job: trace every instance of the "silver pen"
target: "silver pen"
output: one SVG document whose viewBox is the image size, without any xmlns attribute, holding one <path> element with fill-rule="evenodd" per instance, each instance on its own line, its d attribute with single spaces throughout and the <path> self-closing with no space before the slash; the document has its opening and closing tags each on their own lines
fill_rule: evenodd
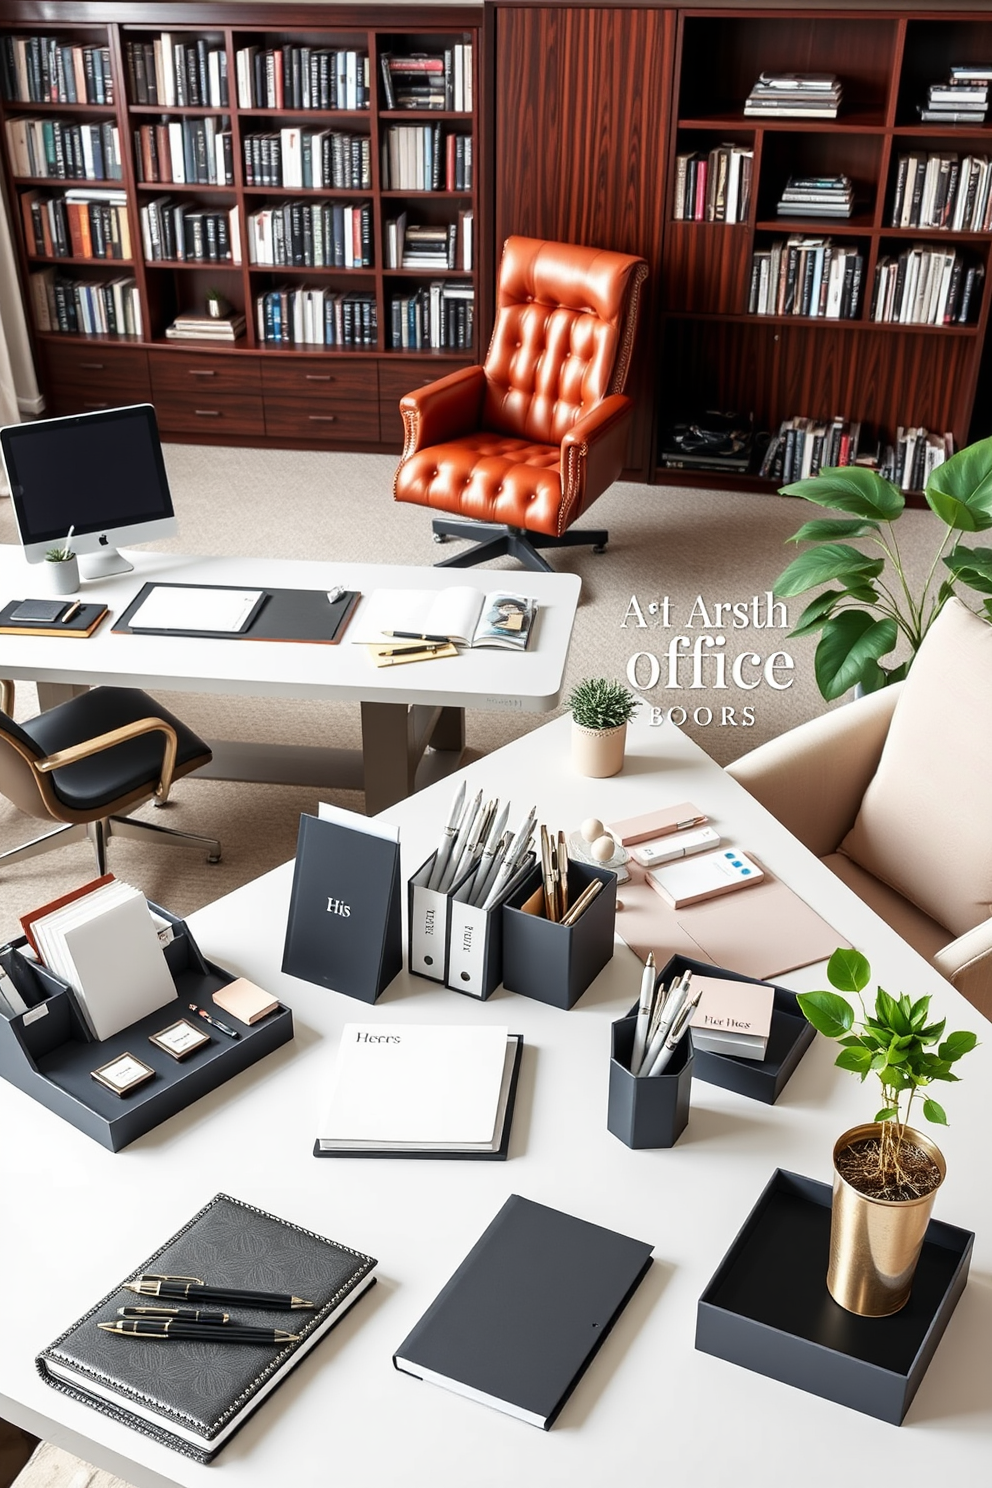
<svg viewBox="0 0 992 1488">
<path fill-rule="evenodd" d="M 474 827 L 482 802 L 482 793 L 480 789 L 470 806 L 467 806 L 460 823 L 457 836 L 453 845 L 446 868 L 437 885 L 438 891 L 446 892 L 450 887 L 470 833 Z"/>
<path fill-rule="evenodd" d="M 477 903 L 477 897 L 482 890 L 489 875 L 497 848 L 503 836 L 508 816 L 509 801 L 493 819 L 479 862 L 468 900 L 472 904 Z"/>
<path fill-rule="evenodd" d="M 476 862 L 482 846 L 482 839 L 486 831 L 491 810 L 491 803 L 480 804 L 476 812 L 458 860 L 452 859 L 452 872 L 449 888 L 462 881 Z"/>
<path fill-rule="evenodd" d="M 701 999 L 703 990 L 701 986 L 698 991 L 684 1002 L 671 1027 L 651 1067 L 645 1073 L 651 1077 L 661 1074 L 687 1031 L 693 1015 Z"/>
<path fill-rule="evenodd" d="M 645 1051 L 654 995 L 655 979 L 655 959 L 653 951 L 649 951 L 642 974 L 639 1003 L 630 1068 L 633 1075 L 638 1074 Z"/>
<path fill-rule="evenodd" d="M 464 806 L 466 791 L 466 784 L 464 778 L 455 795 L 445 828 L 435 855 L 435 860 L 430 873 L 427 887 L 434 890 L 438 887 L 449 860 L 453 843 L 456 838 Z"/>
<path fill-rule="evenodd" d="M 497 875 L 482 906 L 485 911 L 492 908 L 499 894 L 519 867 L 525 853 L 529 850 L 531 837 L 536 818 L 536 807 L 533 807 L 525 818 L 507 850 Z"/>
<path fill-rule="evenodd" d="M 528 852 L 515 872 L 505 882 L 488 908 L 493 909 L 497 908 L 509 898 L 525 880 L 529 874 L 536 860 L 535 854 Z"/>
</svg>

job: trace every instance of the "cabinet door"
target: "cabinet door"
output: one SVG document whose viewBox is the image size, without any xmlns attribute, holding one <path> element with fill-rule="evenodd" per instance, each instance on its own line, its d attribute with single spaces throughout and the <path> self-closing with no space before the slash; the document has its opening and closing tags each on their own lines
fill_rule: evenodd
<svg viewBox="0 0 992 1488">
<path fill-rule="evenodd" d="M 647 472 L 649 457 L 654 309 L 661 263 L 665 160 L 675 12 L 671 10 L 577 7 L 520 9 L 508 6 L 496 10 L 495 87 L 495 243 L 514 233 L 643 255 L 649 266 L 649 278 L 642 295 L 640 332 L 626 387 L 637 407 L 627 456 L 630 472 Z"/>
</svg>

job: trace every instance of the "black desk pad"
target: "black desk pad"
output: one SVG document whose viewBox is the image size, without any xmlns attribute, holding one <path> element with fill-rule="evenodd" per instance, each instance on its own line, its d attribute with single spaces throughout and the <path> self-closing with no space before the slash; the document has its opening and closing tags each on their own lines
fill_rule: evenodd
<svg viewBox="0 0 992 1488">
<path fill-rule="evenodd" d="M 326 590 L 304 590 L 275 588 L 259 585 L 217 585 L 165 584 L 150 581 L 144 585 L 112 628 L 115 633 L 167 635 L 178 638 L 216 638 L 220 639 L 335 644 L 340 641 L 360 597 L 358 591 L 345 591 L 339 600 L 329 603 Z M 260 588 L 264 597 L 247 627 L 239 633 L 183 630 L 132 629 L 130 620 L 152 590 L 159 588 L 245 589 Z"/>
</svg>

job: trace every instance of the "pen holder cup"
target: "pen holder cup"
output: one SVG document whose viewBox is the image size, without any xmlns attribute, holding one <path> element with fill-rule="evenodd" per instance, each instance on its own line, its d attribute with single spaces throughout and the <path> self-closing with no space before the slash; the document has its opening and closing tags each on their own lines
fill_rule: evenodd
<svg viewBox="0 0 992 1488">
<path fill-rule="evenodd" d="M 612 1023 L 612 1054 L 610 1066 L 607 1123 L 608 1130 L 630 1148 L 669 1148 L 675 1144 L 685 1129 L 689 1118 L 693 1057 L 691 1040 L 688 1034 L 677 1045 L 664 1072 L 656 1076 L 633 1076 L 630 1067 L 637 1017 L 629 1016 Z"/>
<path fill-rule="evenodd" d="M 573 904 L 592 879 L 599 879 L 604 886 L 571 927 L 547 920 L 539 904 L 542 876 L 538 865 L 503 909 L 503 984 L 509 990 L 567 1011 L 578 1000 L 613 956 L 617 890 L 616 874 L 598 867 L 570 861 L 568 869 L 568 904 Z"/>
</svg>

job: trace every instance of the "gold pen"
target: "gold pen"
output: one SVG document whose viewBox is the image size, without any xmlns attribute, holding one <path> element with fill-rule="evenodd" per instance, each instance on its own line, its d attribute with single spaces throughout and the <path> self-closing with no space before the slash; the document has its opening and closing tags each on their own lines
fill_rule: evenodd
<svg viewBox="0 0 992 1488">
<path fill-rule="evenodd" d="M 603 888 L 603 881 L 597 878 L 590 882 L 573 904 L 561 923 L 567 926 L 572 926 L 592 901 Z"/>
<path fill-rule="evenodd" d="M 405 656 L 421 654 L 431 654 L 446 647 L 450 642 L 423 644 L 412 643 L 408 645 L 388 648 L 376 648 L 376 655 L 381 656 Z"/>
<path fill-rule="evenodd" d="M 558 889 L 559 893 L 559 917 L 563 920 L 568 908 L 568 870 L 569 858 L 565 836 L 563 831 L 559 830 L 556 856 L 556 860 L 559 877 Z"/>
<path fill-rule="evenodd" d="M 546 826 L 542 823 L 540 831 L 542 876 L 545 916 L 551 922 L 557 922 L 556 903 L 556 897 L 551 860 L 551 845 Z"/>
<path fill-rule="evenodd" d="M 61 623 L 65 624 L 74 617 L 81 607 L 81 602 L 76 600 L 61 617 Z"/>
</svg>

